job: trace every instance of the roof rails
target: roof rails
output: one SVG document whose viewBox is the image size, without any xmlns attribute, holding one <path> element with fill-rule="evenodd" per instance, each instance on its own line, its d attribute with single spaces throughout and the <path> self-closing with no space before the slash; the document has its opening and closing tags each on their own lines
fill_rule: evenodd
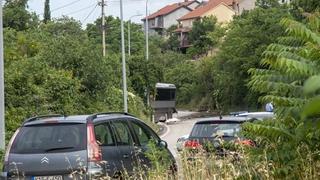
<svg viewBox="0 0 320 180">
<path fill-rule="evenodd" d="M 45 118 L 61 117 L 65 117 L 65 115 L 57 114 L 54 114 L 50 115 L 45 115 L 32 117 L 24 121 L 23 124 L 24 124 L 38 120 Z"/>
<path fill-rule="evenodd" d="M 87 116 L 87 120 L 92 120 L 96 119 L 99 115 L 108 115 L 117 114 L 130 116 L 135 117 L 134 115 L 128 113 L 122 112 L 106 112 L 102 113 L 98 113 L 91 115 L 88 117 Z"/>
<path fill-rule="evenodd" d="M 240 114 L 247 113 L 249 112 L 247 111 L 239 111 L 237 112 L 230 112 L 229 114 L 232 116 L 236 116 Z"/>
</svg>

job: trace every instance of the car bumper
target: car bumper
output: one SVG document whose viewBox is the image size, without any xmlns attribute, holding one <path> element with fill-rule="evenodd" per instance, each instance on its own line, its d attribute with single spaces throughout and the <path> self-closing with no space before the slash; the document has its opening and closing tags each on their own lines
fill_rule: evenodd
<svg viewBox="0 0 320 180">
<path fill-rule="evenodd" d="M 99 163 L 99 164 L 91 162 L 89 162 L 88 166 L 87 175 L 87 179 L 100 179 L 106 176 L 106 172 L 104 168 L 102 167 L 105 165 Z"/>
<path fill-rule="evenodd" d="M 7 180 L 7 172 L 1 172 L 0 175 L 0 180 Z"/>
<path fill-rule="evenodd" d="M 82 175 L 78 175 L 76 179 L 85 179 L 89 180 L 94 179 L 98 179 L 102 178 L 106 176 L 104 173 L 103 169 L 101 168 L 97 168 L 93 169 L 89 169 L 87 173 L 87 174 Z M 7 180 L 8 178 L 8 173 L 6 172 L 1 172 L 0 175 L 0 180 Z M 63 178 L 66 179 L 75 179 L 75 177 L 64 176 Z M 24 178 L 20 178 L 18 177 L 15 179 L 22 179 Z M 30 176 L 29 178 L 31 178 Z M 11 177 L 10 179 L 12 179 Z"/>
</svg>

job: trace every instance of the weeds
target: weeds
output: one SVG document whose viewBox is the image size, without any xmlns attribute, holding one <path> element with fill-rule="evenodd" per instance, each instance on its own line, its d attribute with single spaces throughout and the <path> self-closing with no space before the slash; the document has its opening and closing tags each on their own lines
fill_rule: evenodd
<svg viewBox="0 0 320 180">
<path fill-rule="evenodd" d="M 247 180 L 248 179 L 266 179 L 270 180 L 277 179 L 319 179 L 320 175 L 319 171 L 320 167 L 320 162 L 313 157 L 320 154 L 315 154 L 310 151 L 308 151 L 306 147 L 299 147 L 297 151 L 306 153 L 302 156 L 295 159 L 301 164 L 293 165 L 285 177 L 277 171 L 282 168 L 279 164 L 271 161 L 268 157 L 267 151 L 264 151 L 261 155 L 261 159 L 257 159 L 250 154 L 253 149 L 243 146 L 239 146 L 236 152 L 228 152 L 228 154 L 224 156 L 217 155 L 213 153 L 206 153 L 208 152 L 200 148 L 197 152 L 185 150 L 179 155 L 179 173 L 180 175 L 178 179 L 189 180 L 196 180 L 235 179 Z M 167 180 L 166 173 L 164 170 L 159 170 L 156 177 L 149 173 L 148 179 Z"/>
<path fill-rule="evenodd" d="M 2 170 L 3 164 L 2 164 L 4 161 L 4 151 L 2 150 L 0 150 L 0 170 Z"/>
<path fill-rule="evenodd" d="M 151 166 L 149 167 L 145 166 L 140 160 L 133 170 L 133 174 L 125 171 L 121 175 L 122 179 L 135 180 L 173 180 L 177 179 L 190 180 L 222 180 L 237 179 L 241 180 L 254 179 L 265 179 L 269 180 L 278 179 L 320 179 L 320 162 L 314 159 L 314 156 L 319 156 L 319 152 L 316 154 L 309 152 L 306 147 L 300 147 L 296 150 L 301 154 L 301 150 L 307 154 L 296 158 L 301 164 L 293 167 L 292 168 L 286 177 L 279 176 L 277 170 L 280 168 L 278 164 L 268 160 L 268 155 L 266 150 L 261 156 L 262 160 L 258 159 L 253 159 L 249 152 L 252 151 L 247 149 L 247 147 L 240 146 L 237 152 L 230 152 L 225 156 L 220 156 L 213 153 L 208 154 L 205 150 L 200 150 L 196 152 L 186 151 L 182 151 L 178 158 L 179 170 L 179 176 L 173 174 L 169 167 L 171 162 L 167 155 L 167 153 L 162 149 L 157 148 L 154 143 L 150 143 L 148 151 L 146 153 L 151 162 Z M 113 179 L 110 177 L 102 177 L 101 179 Z"/>
</svg>

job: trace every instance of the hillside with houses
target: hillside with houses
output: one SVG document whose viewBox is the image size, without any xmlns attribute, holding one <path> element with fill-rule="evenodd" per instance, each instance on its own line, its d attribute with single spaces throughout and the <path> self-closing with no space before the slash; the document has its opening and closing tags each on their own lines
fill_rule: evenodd
<svg viewBox="0 0 320 180">
<path fill-rule="evenodd" d="M 193 26 L 195 21 L 198 21 L 206 17 L 215 17 L 217 21 L 221 26 L 225 26 L 232 21 L 233 17 L 241 14 L 245 11 L 255 8 L 255 0 L 211 0 L 207 1 L 187 0 L 183 0 L 185 1 L 168 5 L 164 7 L 144 18 L 142 20 L 144 24 L 144 28 L 146 28 L 146 22 L 148 19 L 148 30 L 151 35 L 159 35 L 164 37 L 168 36 L 167 30 L 172 27 L 176 27 L 174 32 L 178 37 L 179 43 L 179 47 L 180 51 L 185 53 L 188 48 L 192 46 L 189 39 L 189 34 Z"/>
<path fill-rule="evenodd" d="M 49 0 L 44 1 L 44 14 L 28 9 L 28 0 L 7 0 L 0 8 L 0 27 L 3 22 L 3 34 L 0 29 L 0 42 L 3 38 L 3 49 L 0 44 L 0 70 L 4 85 L 0 85 L 0 90 L 4 96 L 0 97 L 3 125 L 0 134 L 0 179 L 91 179 L 91 172 L 103 179 L 148 179 L 153 180 L 184 179 L 188 180 L 209 179 L 283 179 L 306 180 L 320 179 L 320 0 L 192 0 L 144 1 L 139 9 L 137 1 L 112 1 L 115 7 L 127 5 L 123 12 L 126 16 L 107 16 L 103 14 L 87 24 L 69 15 L 58 17 L 50 14 Z M 156 11 L 142 18 L 139 13 L 132 16 L 139 19 L 131 19 L 129 11 L 144 10 L 150 2 L 151 9 L 158 7 Z M 87 18 L 100 6 L 104 7 L 104 2 L 95 2 L 88 10 Z M 73 12 L 75 4 L 69 2 L 60 8 L 71 7 Z M 177 2 L 159 7 L 157 2 Z M 259 119 L 265 115 L 272 115 L 272 119 Z M 155 124 L 155 118 L 168 124 Z M 204 136 L 191 133 L 196 131 L 205 132 Z M 171 119 L 171 114 L 177 110 L 179 114 Z M 129 2 L 136 8 L 129 9 Z M 145 29 L 139 23 L 141 17 Z M 207 144 L 206 139 L 215 141 Z"/>
</svg>

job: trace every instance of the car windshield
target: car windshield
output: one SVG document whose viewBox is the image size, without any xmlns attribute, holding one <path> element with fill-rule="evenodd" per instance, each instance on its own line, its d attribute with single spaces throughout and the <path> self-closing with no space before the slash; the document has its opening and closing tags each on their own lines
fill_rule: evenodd
<svg viewBox="0 0 320 180">
<path fill-rule="evenodd" d="M 12 149 L 12 153 L 22 154 L 39 153 L 50 153 L 67 152 L 84 150 L 86 146 L 86 124 L 48 124 L 50 125 L 45 125 L 27 126 L 22 128 L 19 133 L 13 144 Z"/>
<path fill-rule="evenodd" d="M 240 124 L 238 123 L 232 123 L 228 124 L 196 124 L 193 129 L 191 133 L 190 137 L 219 137 L 217 136 L 226 137 L 233 137 L 237 136 L 237 135 L 240 130 Z"/>
</svg>

